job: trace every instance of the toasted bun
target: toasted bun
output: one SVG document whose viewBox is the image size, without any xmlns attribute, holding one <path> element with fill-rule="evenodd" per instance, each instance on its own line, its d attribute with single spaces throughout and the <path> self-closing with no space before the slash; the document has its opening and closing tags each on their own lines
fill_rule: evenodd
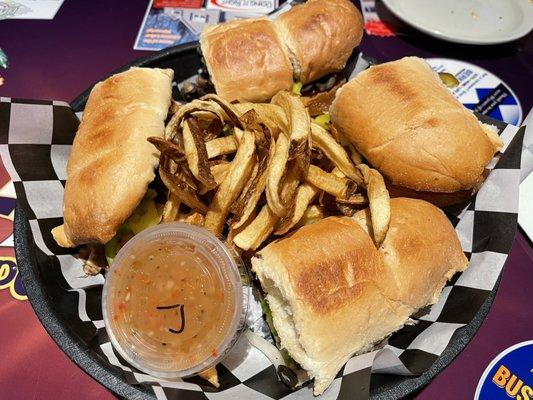
<svg viewBox="0 0 533 400">
<path fill-rule="evenodd" d="M 285 51 L 284 46 L 271 21 L 265 18 L 237 20 L 206 28 L 201 34 L 200 43 L 205 62 L 218 95 L 230 101 L 236 100 L 241 101 L 261 102 L 268 101 L 277 92 L 291 89 L 293 82 L 293 76 L 291 63 Z"/>
<path fill-rule="evenodd" d="M 322 77 L 330 73 L 342 70 L 355 47 L 360 44 L 363 33 L 363 20 L 360 13 L 350 0 L 310 0 L 304 4 L 295 6 L 288 11 L 280 15 L 275 22 L 292 56 L 292 60 L 295 67 L 295 78 L 304 84 Z"/>
<path fill-rule="evenodd" d="M 145 194 L 148 184 L 154 179 L 154 169 L 158 163 L 158 152 L 146 139 L 151 136 L 163 136 L 164 124 L 171 101 L 171 86 L 173 71 L 169 69 L 132 68 L 127 71 L 113 76 L 95 85 L 89 97 L 82 120 L 74 140 L 67 168 L 67 179 L 63 202 L 64 224 L 51 231 L 59 245 L 66 247 L 87 243 L 106 243 L 114 236 L 118 228 L 133 211 Z"/>
<path fill-rule="evenodd" d="M 409 199 L 392 199 L 391 228 L 379 251 L 375 248 L 367 227 L 370 221 L 366 212 L 357 213 L 354 218 L 342 217 L 331 217 L 301 228 L 291 235 L 267 246 L 252 259 L 252 265 L 265 291 L 272 312 L 274 325 L 281 339 L 281 344 L 315 381 L 314 394 L 320 394 L 327 388 L 343 365 L 353 354 L 367 351 L 377 342 L 403 326 L 417 309 L 435 302 L 444 284 L 455 272 L 465 270 L 467 262 L 451 224 L 438 208 L 424 201 Z"/>
<path fill-rule="evenodd" d="M 455 272 L 466 270 L 468 261 L 463 252 L 455 230 L 446 216 L 439 208 L 423 200 L 404 198 L 391 199 L 391 220 L 388 233 L 379 250 L 385 266 L 386 274 L 379 281 L 378 286 L 389 299 L 397 301 L 416 310 L 430 304 L 435 303 L 445 283 Z M 355 214 L 353 218 L 368 232 L 371 225 L 369 209 L 365 209 Z"/>
<path fill-rule="evenodd" d="M 359 152 L 394 185 L 405 187 L 419 191 L 448 193 L 475 188 L 483 179 L 483 171 L 501 145 L 501 141 L 490 128 L 481 124 L 472 113 L 462 106 L 442 83 L 437 75 L 424 60 L 414 57 L 408 57 L 400 60 L 371 67 L 361 73 L 339 90 L 330 110 L 332 122 L 356 147 Z"/>
</svg>

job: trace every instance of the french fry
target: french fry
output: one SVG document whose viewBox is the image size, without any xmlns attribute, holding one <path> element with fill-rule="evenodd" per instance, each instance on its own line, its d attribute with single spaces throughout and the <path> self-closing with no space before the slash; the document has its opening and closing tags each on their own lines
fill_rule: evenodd
<svg viewBox="0 0 533 400">
<path fill-rule="evenodd" d="M 237 198 L 241 192 L 250 174 L 254 159 L 255 149 L 255 140 L 253 132 L 246 130 L 243 135 L 240 146 L 231 164 L 229 171 L 218 189 L 206 215 L 204 226 L 216 235 L 220 234 L 224 225 L 230 206 Z"/>
<path fill-rule="evenodd" d="M 199 373 L 198 374 L 200 377 L 206 380 L 210 383 L 215 387 L 217 388 L 220 386 L 219 381 L 218 374 L 216 368 L 216 366 L 215 366 Z"/>
<path fill-rule="evenodd" d="M 178 196 L 174 194 L 169 190 L 166 203 L 165 203 L 161 217 L 160 223 L 164 223 L 171 222 L 175 221 L 178 215 L 181 202 Z"/>
<path fill-rule="evenodd" d="M 311 146 L 311 128 L 310 117 L 306 109 L 299 96 L 294 95 L 285 91 L 277 93 L 271 100 L 272 103 L 280 106 L 285 113 L 287 120 L 290 133 L 290 142 L 288 154 L 288 160 L 297 160 L 297 166 L 300 170 L 302 176 L 305 176 L 310 162 Z"/>
<path fill-rule="evenodd" d="M 234 127 L 234 134 L 238 141 L 240 144 L 240 142 L 242 139 L 244 132 L 243 130 L 237 127 Z"/>
<path fill-rule="evenodd" d="M 235 215 L 232 224 L 233 228 L 237 229 L 243 225 L 249 218 L 255 209 L 260 198 L 265 189 L 266 185 L 268 170 L 268 166 L 274 154 L 274 143 L 269 130 L 266 126 L 260 126 L 258 131 L 255 132 L 255 136 L 257 152 L 257 162 L 256 164 L 257 170 L 250 180 L 246 188 L 234 205 L 231 210 Z"/>
<path fill-rule="evenodd" d="M 388 231 L 391 215 L 389 194 L 386 188 L 384 180 L 380 173 L 364 164 L 361 164 L 357 166 L 363 176 L 369 202 L 369 206 L 371 217 L 374 241 L 378 248 L 384 240 Z"/>
<path fill-rule="evenodd" d="M 234 242 L 234 238 L 239 234 L 256 218 L 257 214 L 257 210 L 255 207 L 252 212 L 246 221 L 236 228 L 233 223 L 230 221 L 228 233 L 225 242 L 228 247 L 240 255 L 244 251 L 238 247 Z"/>
<path fill-rule="evenodd" d="M 352 217 L 357 211 L 361 209 L 361 205 L 362 206 L 368 203 L 368 199 L 364 196 L 360 194 L 355 194 L 347 199 L 336 199 L 335 202 L 336 205 L 343 215 Z"/>
<path fill-rule="evenodd" d="M 257 249 L 268 237 L 273 231 L 278 218 L 273 212 L 267 204 L 265 204 L 256 217 L 247 227 L 234 237 L 233 242 L 240 248 L 245 251 Z"/>
<path fill-rule="evenodd" d="M 286 135 L 282 133 L 279 135 L 275 145 L 274 155 L 268 169 L 266 189 L 267 202 L 268 202 L 270 208 L 277 216 L 282 217 L 286 215 L 287 211 L 285 206 L 281 200 L 280 193 L 280 185 L 286 168 L 286 164 L 288 160 L 288 154 L 290 142 Z"/>
<path fill-rule="evenodd" d="M 177 218 L 178 221 L 190 224 L 192 225 L 203 226 L 204 220 L 204 215 L 196 211 L 195 211 L 185 214 L 179 214 Z"/>
<path fill-rule="evenodd" d="M 361 174 L 356 168 L 345 150 L 326 130 L 319 125 L 313 122 L 311 126 L 312 144 L 317 147 L 334 163 L 334 165 L 346 176 L 359 185 L 363 182 Z"/>
<path fill-rule="evenodd" d="M 320 220 L 324 218 L 325 216 L 323 208 L 319 205 L 310 205 L 304 212 L 300 220 L 295 226 L 295 228 L 299 228 L 303 226 L 311 224 Z"/>
<path fill-rule="evenodd" d="M 221 184 L 225 177 L 230 167 L 230 163 L 224 162 L 225 163 L 216 164 L 211 166 L 210 169 L 216 183 L 217 188 Z M 202 195 L 206 193 L 213 188 L 209 188 L 201 183 L 200 183 L 198 187 L 198 194 Z"/>
<path fill-rule="evenodd" d="M 257 215 L 240 233 L 236 235 L 233 241 L 237 246 L 243 250 L 256 250 L 268 237 L 273 231 L 279 219 L 279 217 L 272 211 L 267 202 L 261 209 Z M 291 168 L 288 172 L 283 186 L 281 195 L 283 200 L 288 200 L 289 198 L 296 189 L 299 183 L 297 170 Z"/>
<path fill-rule="evenodd" d="M 355 148 L 352 144 L 349 144 L 350 156 L 351 159 L 354 164 L 357 165 L 361 164 L 363 162 L 363 158 L 362 156 Z"/>
<path fill-rule="evenodd" d="M 367 203 L 368 203 L 368 198 L 359 193 L 356 193 L 345 199 L 336 199 L 337 202 L 342 204 L 353 205 L 363 205 Z"/>
<path fill-rule="evenodd" d="M 278 228 L 274 233 L 277 235 L 281 235 L 286 233 L 298 223 L 304 214 L 310 204 L 319 191 L 317 187 L 309 183 L 304 183 L 298 187 L 295 199 L 295 204 L 290 214 L 286 217 L 281 219 Z"/>
<path fill-rule="evenodd" d="M 223 155 L 231 154 L 236 152 L 238 147 L 238 139 L 233 135 L 229 135 L 231 136 L 226 136 L 217 138 L 204 143 L 207 151 L 207 157 L 210 159 Z"/>
<path fill-rule="evenodd" d="M 333 173 L 328 173 L 313 165 L 310 165 L 306 180 L 308 182 L 320 189 L 331 194 L 337 198 L 346 199 L 353 191 L 353 185 L 355 184 L 346 178 L 337 176 Z"/>
</svg>

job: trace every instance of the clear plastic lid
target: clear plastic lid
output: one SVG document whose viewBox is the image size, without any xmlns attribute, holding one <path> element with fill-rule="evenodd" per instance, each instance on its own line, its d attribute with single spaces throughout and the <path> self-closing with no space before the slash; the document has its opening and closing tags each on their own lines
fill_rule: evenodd
<svg viewBox="0 0 533 400">
<path fill-rule="evenodd" d="M 175 222 L 155 226 L 140 233 L 127 242 L 115 258 L 107 274 L 102 297 L 103 318 L 112 346 L 133 366 L 153 376 L 168 379 L 190 376 L 216 365 L 227 353 L 237 339 L 244 325 L 249 287 L 241 282 L 241 273 L 245 275 L 241 259 L 226 247 L 218 238 L 203 228 L 183 223 Z"/>
</svg>

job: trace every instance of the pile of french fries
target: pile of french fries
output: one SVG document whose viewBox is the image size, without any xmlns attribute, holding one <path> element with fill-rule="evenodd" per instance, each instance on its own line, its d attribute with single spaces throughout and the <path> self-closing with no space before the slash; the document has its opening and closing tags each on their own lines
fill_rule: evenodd
<svg viewBox="0 0 533 400">
<path fill-rule="evenodd" d="M 148 139 L 160 152 L 159 174 L 169 193 L 161 218 L 162 222 L 181 221 L 203 226 L 240 251 L 254 251 L 270 239 L 284 235 L 294 229 L 332 215 L 353 215 L 356 211 L 369 206 L 372 224 L 371 232 L 377 247 L 383 242 L 388 229 L 390 218 L 390 202 L 383 178 L 377 171 L 362 163 L 361 155 L 331 126 L 319 124 L 312 120 L 300 97 L 288 92 L 280 92 L 267 104 L 238 103 L 233 105 L 215 95 L 208 95 L 184 105 L 174 104 L 173 113 L 166 127 L 164 139 L 153 137 Z"/>
</svg>

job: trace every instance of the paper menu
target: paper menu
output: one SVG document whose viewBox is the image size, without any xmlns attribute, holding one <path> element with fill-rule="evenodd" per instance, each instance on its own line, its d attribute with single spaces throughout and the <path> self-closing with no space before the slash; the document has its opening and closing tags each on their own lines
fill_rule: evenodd
<svg viewBox="0 0 533 400">
<path fill-rule="evenodd" d="M 19 0 L 13 1 L 9 0 L 5 1 L 0 1 L 0 20 L 5 19 L 36 19 L 49 20 L 53 19 L 61 6 L 64 0 Z"/>
<path fill-rule="evenodd" d="M 139 50 L 160 50 L 172 46 L 198 40 L 200 33 L 205 26 L 219 23 L 221 11 L 217 10 L 196 9 L 184 8 L 154 8 L 150 1 L 144 19 L 135 42 L 134 49 Z"/>
</svg>

